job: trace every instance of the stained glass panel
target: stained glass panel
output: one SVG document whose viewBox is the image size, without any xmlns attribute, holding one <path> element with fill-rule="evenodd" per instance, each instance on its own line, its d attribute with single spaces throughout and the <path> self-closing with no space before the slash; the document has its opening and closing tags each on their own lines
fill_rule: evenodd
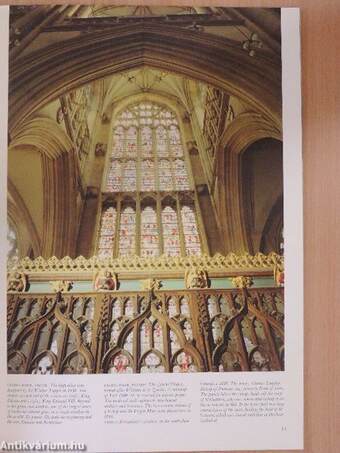
<svg viewBox="0 0 340 453">
<path fill-rule="evenodd" d="M 119 239 L 119 253 L 124 256 L 129 255 L 135 255 L 135 210 L 130 207 L 126 207 L 121 214 L 120 228 Z"/>
<path fill-rule="evenodd" d="M 117 158 L 122 157 L 123 157 L 124 151 L 124 144 L 125 138 L 124 129 L 122 126 L 118 126 L 115 130 L 114 132 L 113 139 L 113 147 L 112 156 Z"/>
<path fill-rule="evenodd" d="M 190 190 L 188 171 L 185 163 L 180 129 L 175 114 L 165 107 L 146 101 L 129 107 L 117 117 L 113 134 L 113 145 L 106 190 L 110 192 L 161 192 L 186 191 Z M 169 207 L 162 210 L 161 217 L 164 248 L 164 253 L 169 256 L 179 256 L 181 252 L 181 242 L 185 244 L 186 255 L 195 255 L 201 252 L 199 238 L 194 211 L 187 208 L 183 209 L 181 213 L 184 227 L 184 238 L 178 224 L 177 211 Z M 138 233 L 141 239 L 140 247 L 142 256 L 157 256 L 159 252 L 159 245 L 157 217 L 159 213 L 155 210 L 146 210 L 140 209 L 140 200 L 138 204 L 137 211 L 142 213 L 137 222 L 141 229 Z M 136 250 L 135 210 L 128 212 L 123 209 L 121 214 L 119 235 L 119 255 L 134 255 Z M 102 256 L 112 256 L 112 249 L 104 244 L 110 241 L 106 238 L 102 240 Z"/>
<path fill-rule="evenodd" d="M 135 127 L 129 127 L 127 131 L 126 140 L 126 155 L 129 157 L 137 157 L 137 128 Z"/>
<path fill-rule="evenodd" d="M 169 129 L 169 139 L 171 155 L 174 157 L 182 157 L 183 155 L 183 149 L 181 144 L 180 133 L 180 132 L 177 126 L 171 125 Z"/>
<path fill-rule="evenodd" d="M 157 153 L 159 157 L 167 157 L 169 154 L 167 143 L 167 133 L 165 127 L 161 126 L 158 126 L 156 130 L 156 143 Z"/>
<path fill-rule="evenodd" d="M 155 191 L 155 175 L 154 162 L 150 160 L 146 160 L 142 161 L 141 183 L 141 191 Z"/>
<path fill-rule="evenodd" d="M 173 366 L 173 371 L 176 372 L 196 372 L 197 368 L 193 361 L 191 355 L 185 352 L 182 352 L 177 355 L 174 368 Z"/>
<path fill-rule="evenodd" d="M 142 156 L 145 157 L 152 157 L 153 154 L 152 149 L 153 142 L 152 137 L 152 130 L 149 126 L 145 126 L 141 128 L 141 133 L 140 138 L 141 136 L 141 148 Z"/>
<path fill-rule="evenodd" d="M 162 191 L 170 191 L 174 190 L 174 186 L 171 171 L 171 166 L 170 161 L 163 159 L 159 161 L 158 173 L 159 171 L 159 190 Z"/>
<path fill-rule="evenodd" d="M 130 364 L 130 360 L 129 359 L 125 354 L 119 353 L 119 354 L 115 356 L 111 362 L 111 365 L 108 370 L 108 373 L 131 373 L 133 372 L 132 368 Z"/>
<path fill-rule="evenodd" d="M 173 162 L 176 185 L 176 189 L 179 190 L 190 190 L 188 176 L 184 161 L 179 159 L 177 159 Z"/>
<path fill-rule="evenodd" d="M 169 256 L 180 256 L 180 243 L 178 225 L 177 218 L 177 214 L 174 209 L 168 206 L 163 209 L 162 214 L 163 237 L 164 245 L 164 253 Z"/>
<path fill-rule="evenodd" d="M 141 215 L 141 252 L 142 256 L 159 256 L 159 238 L 157 220 L 157 216 L 154 208 L 148 206 L 143 209 Z"/>
<path fill-rule="evenodd" d="M 122 191 L 127 192 L 137 191 L 136 190 L 136 162 L 132 160 L 130 160 L 125 163 L 124 173 L 124 177 L 122 187 Z"/>
<path fill-rule="evenodd" d="M 104 257 L 107 256 L 112 256 L 113 250 L 113 243 L 115 230 L 116 216 L 116 208 L 111 207 L 106 209 L 102 215 L 100 234 L 98 248 L 98 256 Z"/>
<path fill-rule="evenodd" d="M 201 249 L 198 231 L 196 221 L 194 209 L 193 207 L 183 206 L 181 212 L 185 242 L 186 251 L 187 255 L 198 255 L 201 253 Z"/>
<path fill-rule="evenodd" d="M 117 160 L 113 160 L 110 165 L 110 169 L 108 174 L 106 191 L 110 192 L 118 192 L 121 190 L 122 182 L 122 164 Z"/>
</svg>

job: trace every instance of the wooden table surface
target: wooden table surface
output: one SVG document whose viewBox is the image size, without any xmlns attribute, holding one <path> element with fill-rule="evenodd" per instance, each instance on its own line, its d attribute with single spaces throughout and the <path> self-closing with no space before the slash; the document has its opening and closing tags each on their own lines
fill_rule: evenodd
<svg viewBox="0 0 340 453">
<path fill-rule="evenodd" d="M 165 5 L 188 4 L 223 6 L 297 6 L 301 8 L 302 36 L 302 81 L 303 127 L 304 187 L 305 293 L 305 422 L 305 453 L 340 453 L 340 381 L 340 347 L 340 291 L 336 293 L 340 269 L 340 103 L 340 0 L 305 0 L 207 1 L 174 1 L 166 0 Z M 10 1 L 9 4 L 20 4 L 53 3 L 55 2 L 26 1 Z M 137 2 L 133 1 L 127 2 L 119 1 L 120 4 L 158 4 L 162 1 Z M 54 3 L 94 3 L 83 1 L 59 1 Z M 103 4 L 109 4 L 114 2 L 99 1 Z M 8 2 L 0 0 L 0 5 Z"/>
</svg>

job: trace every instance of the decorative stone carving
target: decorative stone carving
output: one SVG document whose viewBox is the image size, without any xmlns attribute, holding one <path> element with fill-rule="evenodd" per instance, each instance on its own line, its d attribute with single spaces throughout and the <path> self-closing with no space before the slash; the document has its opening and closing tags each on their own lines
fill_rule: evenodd
<svg viewBox="0 0 340 453">
<path fill-rule="evenodd" d="M 97 143 L 95 149 L 95 156 L 99 157 L 104 156 L 105 156 L 107 149 L 107 145 L 102 143 Z"/>
<path fill-rule="evenodd" d="M 237 276 L 239 277 L 235 277 L 231 278 L 232 285 L 236 288 L 248 288 L 252 286 L 253 284 L 253 280 L 251 277 L 241 276 Z"/>
<path fill-rule="evenodd" d="M 185 275 L 185 285 L 187 289 L 202 288 L 208 288 L 208 278 L 207 273 L 203 268 L 191 267 L 192 268 L 186 270 Z"/>
<path fill-rule="evenodd" d="M 20 273 L 20 272 L 15 271 L 8 274 L 7 285 L 7 291 L 10 292 L 25 292 L 27 289 L 28 281 L 27 277 L 24 273 Z"/>
<path fill-rule="evenodd" d="M 147 291 L 156 291 L 160 289 L 162 285 L 160 280 L 153 278 L 149 278 L 151 279 L 142 280 L 141 282 L 142 290 Z"/>
<path fill-rule="evenodd" d="M 263 44 L 256 33 L 252 33 L 249 39 L 248 39 L 242 43 L 242 47 L 248 54 L 248 55 L 252 57 L 255 56 L 257 51 L 263 47 Z"/>
<path fill-rule="evenodd" d="M 107 269 L 118 272 L 123 272 L 127 270 L 139 272 L 142 268 L 143 272 L 172 271 L 185 271 L 188 267 L 199 266 L 205 269 L 208 273 L 213 272 L 239 272 L 245 269 L 249 275 L 253 271 L 263 270 L 272 272 L 275 265 L 279 265 L 283 267 L 283 256 L 273 253 L 266 255 L 259 253 L 255 255 L 251 255 L 247 253 L 239 255 L 231 253 L 225 256 L 218 254 L 212 256 L 204 255 L 200 256 L 176 257 L 171 257 L 163 255 L 159 257 L 147 257 L 131 256 L 115 258 L 102 258 L 95 256 L 88 259 L 82 256 L 73 259 L 67 256 L 61 259 L 54 257 L 46 259 L 42 257 L 38 257 L 32 260 L 28 257 L 22 259 L 18 262 L 15 262 L 15 269 L 21 272 L 29 273 L 52 272 L 81 272 L 86 271 L 91 272 L 101 269 Z M 9 272 L 13 266 L 13 261 L 9 260 L 8 265 Z"/>
<path fill-rule="evenodd" d="M 68 292 L 72 289 L 73 285 L 73 282 L 71 281 L 59 280 L 61 281 L 50 281 L 51 286 L 53 291 L 57 293 L 60 292 L 64 292 L 62 293 Z"/>
<path fill-rule="evenodd" d="M 199 154 L 196 141 L 189 141 L 186 143 L 188 151 L 190 155 L 197 155 Z"/>
<path fill-rule="evenodd" d="M 100 271 L 95 274 L 94 279 L 93 286 L 95 291 L 113 291 L 117 290 L 118 284 L 117 275 L 114 273 L 106 269 Z"/>
</svg>

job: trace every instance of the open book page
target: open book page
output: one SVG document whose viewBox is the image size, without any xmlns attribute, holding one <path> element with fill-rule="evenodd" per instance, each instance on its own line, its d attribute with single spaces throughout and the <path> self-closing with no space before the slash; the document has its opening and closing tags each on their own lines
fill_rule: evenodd
<svg viewBox="0 0 340 453">
<path fill-rule="evenodd" d="M 303 402 L 302 183 L 299 10 L 295 9 L 176 6 L 68 5 L 5 6 L 0 9 L 3 70 L 1 74 L 2 146 L 3 157 L 1 203 L 3 252 L 1 256 L 1 395 L 0 450 L 116 452 L 298 449 L 303 447 Z"/>
</svg>

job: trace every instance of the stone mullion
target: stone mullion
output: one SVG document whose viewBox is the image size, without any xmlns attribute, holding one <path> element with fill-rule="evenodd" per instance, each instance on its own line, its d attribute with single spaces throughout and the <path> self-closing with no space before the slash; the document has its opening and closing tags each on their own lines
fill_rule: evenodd
<svg viewBox="0 0 340 453">
<path fill-rule="evenodd" d="M 188 148 L 186 144 L 184 145 L 182 141 L 183 134 L 181 132 L 179 128 L 180 134 L 180 144 L 182 148 L 183 152 L 183 158 L 178 159 L 183 160 L 189 183 L 189 189 L 191 190 L 195 190 L 195 194 L 196 193 L 195 186 L 195 180 L 192 172 L 191 161 L 190 161 Z"/>
<path fill-rule="evenodd" d="M 114 258 L 118 257 L 119 253 L 119 243 L 120 231 L 121 211 L 122 207 L 121 205 L 122 203 L 121 198 L 120 196 L 117 200 L 116 217 L 115 228 L 115 232 L 113 242 L 113 256 Z"/>
<path fill-rule="evenodd" d="M 176 184 L 176 180 L 174 166 L 174 159 L 171 153 L 170 149 L 170 145 L 168 129 L 166 129 L 166 133 L 167 153 L 167 157 L 166 157 L 170 164 L 170 168 L 172 183 L 172 190 L 177 190 Z"/>
<path fill-rule="evenodd" d="M 159 255 L 162 255 L 164 252 L 164 244 L 162 224 L 162 220 L 161 216 L 162 210 L 161 195 L 160 191 L 161 189 L 160 184 L 159 167 L 158 144 L 156 136 L 156 130 L 154 126 L 152 128 L 152 146 L 153 150 L 154 170 L 155 181 L 156 195 L 156 208 L 157 218 L 158 240 L 158 245 Z"/>
<path fill-rule="evenodd" d="M 142 160 L 143 160 L 141 154 L 141 133 L 140 126 L 138 126 L 137 131 L 137 155 L 134 160 L 135 160 L 136 164 L 136 190 L 138 194 L 142 189 L 141 184 L 141 180 Z"/>
<path fill-rule="evenodd" d="M 152 150 L 154 166 L 155 187 L 155 188 L 158 193 L 160 190 L 159 172 L 158 171 L 159 165 L 159 161 L 157 147 L 156 132 L 154 127 L 152 127 Z"/>
<path fill-rule="evenodd" d="M 176 197 L 176 206 L 177 214 L 178 228 L 179 232 L 180 244 L 181 256 L 186 256 L 185 238 L 184 233 L 183 225 L 181 215 L 181 209 L 179 197 L 179 195 L 177 192 Z"/>
<path fill-rule="evenodd" d="M 140 193 L 137 193 L 136 200 L 135 199 L 136 205 L 136 211 L 135 240 L 135 254 L 140 257 L 141 251 L 141 200 Z"/>
<path fill-rule="evenodd" d="M 135 224 L 135 254 L 140 257 L 141 251 L 141 198 L 140 194 L 141 190 L 141 171 L 142 167 L 141 146 L 141 134 L 140 123 L 137 128 L 137 154 L 134 159 L 136 164 L 136 188 L 135 211 L 136 215 Z"/>
<path fill-rule="evenodd" d="M 161 195 L 158 191 L 157 194 L 156 205 L 157 213 L 157 217 L 158 237 L 158 241 L 159 239 L 158 245 L 159 253 L 161 256 L 164 252 L 164 240 L 163 235 L 162 218 L 161 216 L 162 210 Z"/>
</svg>

